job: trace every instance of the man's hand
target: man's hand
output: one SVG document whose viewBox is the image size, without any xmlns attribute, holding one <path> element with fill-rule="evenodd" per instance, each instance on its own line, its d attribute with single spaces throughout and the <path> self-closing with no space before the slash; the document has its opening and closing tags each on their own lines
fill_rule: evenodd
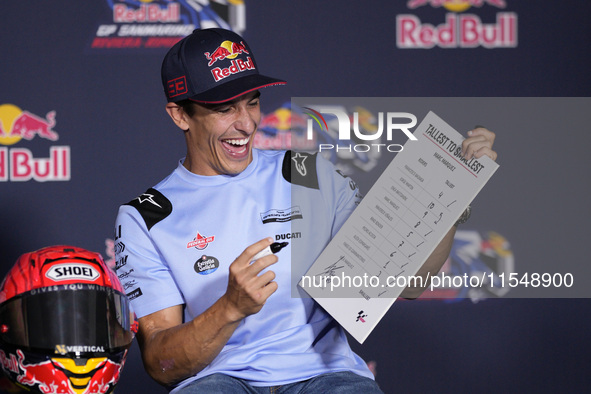
<svg viewBox="0 0 591 394">
<path fill-rule="evenodd" d="M 479 158 L 485 155 L 489 156 L 492 160 L 496 160 L 497 154 L 492 148 L 495 138 L 495 133 L 481 126 L 477 126 L 475 129 L 468 131 L 468 137 L 462 142 L 462 155 L 467 159 L 471 159 L 472 157 Z"/>
<path fill-rule="evenodd" d="M 222 298 L 225 302 L 227 309 L 229 319 L 233 321 L 238 321 L 248 316 L 259 312 L 269 297 L 277 290 L 278 286 L 274 281 L 275 277 L 275 273 L 270 270 L 260 273 L 265 269 L 278 261 L 277 255 L 269 255 L 261 258 L 250 263 L 255 255 L 273 242 L 273 238 L 266 238 L 255 243 L 246 248 L 243 252 L 229 267 L 229 274 L 228 285 L 226 293 Z"/>
<path fill-rule="evenodd" d="M 424 278 L 425 287 L 406 287 L 400 297 L 413 299 L 419 297 L 422 293 L 429 285 L 426 279 L 437 275 L 450 253 L 454 238 L 456 227 L 452 227 L 419 270 L 416 275 Z M 498 154 L 492 149 L 496 134 L 481 126 L 476 126 L 475 129 L 468 131 L 468 137 L 462 142 L 462 154 L 466 159 L 479 158 L 485 155 L 489 157 L 493 160 L 496 160 Z"/>
<path fill-rule="evenodd" d="M 272 238 L 266 238 L 246 248 L 243 252 L 229 267 L 229 279 L 226 293 L 204 312 L 192 320 L 183 323 L 183 310 L 182 305 L 173 306 L 156 312 L 138 319 L 140 328 L 138 339 L 146 369 L 155 380 L 164 385 L 169 385 L 196 374 L 212 362 L 227 342 L 244 317 L 257 313 L 263 306 L 269 296 L 275 292 L 278 286 L 274 281 L 275 273 L 269 270 L 261 272 L 278 261 L 277 255 L 269 255 L 252 262 L 254 256 L 273 242 Z"/>
</svg>

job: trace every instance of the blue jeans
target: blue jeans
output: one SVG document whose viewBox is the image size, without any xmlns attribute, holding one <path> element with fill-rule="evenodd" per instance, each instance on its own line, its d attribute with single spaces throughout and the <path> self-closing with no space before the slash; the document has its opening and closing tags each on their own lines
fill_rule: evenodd
<svg viewBox="0 0 591 394">
<path fill-rule="evenodd" d="M 345 371 L 332 373 L 323 374 L 307 380 L 279 386 L 258 387 L 250 385 L 244 380 L 221 374 L 213 374 L 197 380 L 178 391 L 179 394 L 194 394 L 198 393 L 217 394 L 243 393 L 256 394 L 294 394 L 315 393 L 322 394 L 327 393 L 350 394 L 384 394 L 374 380 Z"/>
</svg>

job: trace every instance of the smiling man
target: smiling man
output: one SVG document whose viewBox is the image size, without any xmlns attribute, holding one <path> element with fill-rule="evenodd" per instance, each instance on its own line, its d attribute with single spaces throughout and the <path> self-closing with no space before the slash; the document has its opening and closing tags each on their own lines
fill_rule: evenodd
<svg viewBox="0 0 591 394">
<path fill-rule="evenodd" d="M 250 48 L 239 35 L 222 29 L 197 30 L 174 46 L 165 57 L 162 67 L 162 80 L 168 102 L 165 109 L 175 124 L 184 132 L 188 154 L 167 178 L 120 208 L 117 220 L 117 270 L 139 319 L 138 339 L 145 368 L 154 379 L 175 393 L 308 393 L 381 393 L 366 363 L 350 350 L 344 330 L 313 299 L 292 297 L 293 280 L 304 274 L 359 203 L 360 196 L 354 184 L 319 155 L 253 149 L 254 134 L 260 121 L 260 89 L 286 82 L 261 75 Z M 463 144 L 466 157 L 497 156 L 492 149 L 494 134 L 482 128 L 473 131 Z M 433 276 L 447 258 L 455 230 L 451 230 L 419 272 Z M 298 260 L 291 263 L 291 243 L 278 253 L 257 254 L 278 240 L 290 236 L 297 222 Z M 409 289 L 404 296 L 417 297 L 422 289 Z M 292 192 L 303 198 L 292 203 Z"/>
<path fill-rule="evenodd" d="M 169 103 L 166 107 L 167 111 L 177 126 L 185 131 L 185 135 L 187 147 L 187 156 L 183 164 L 186 169 L 196 174 L 203 175 L 227 175 L 238 174 L 245 170 L 252 160 L 252 147 L 255 133 L 261 118 L 259 98 L 260 93 L 255 90 L 227 102 L 216 104 L 205 104 L 197 105 L 192 102 L 184 103 L 184 108 L 174 103 Z"/>
</svg>

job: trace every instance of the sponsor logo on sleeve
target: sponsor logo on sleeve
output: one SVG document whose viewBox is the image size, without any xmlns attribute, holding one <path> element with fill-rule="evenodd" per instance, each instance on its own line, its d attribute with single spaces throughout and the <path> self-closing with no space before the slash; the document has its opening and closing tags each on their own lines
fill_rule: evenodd
<svg viewBox="0 0 591 394">
<path fill-rule="evenodd" d="M 129 293 L 125 294 L 128 296 L 129 300 L 132 300 L 139 297 L 143 295 L 141 288 L 138 287 L 138 288 L 134 290 Z"/>
</svg>

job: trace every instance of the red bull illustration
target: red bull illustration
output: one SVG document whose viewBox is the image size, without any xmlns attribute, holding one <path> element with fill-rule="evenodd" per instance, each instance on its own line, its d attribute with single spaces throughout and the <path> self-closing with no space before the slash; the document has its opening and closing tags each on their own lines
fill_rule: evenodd
<svg viewBox="0 0 591 394">
<path fill-rule="evenodd" d="M 51 111 L 46 115 L 46 119 L 37 116 L 26 111 L 24 111 L 15 121 L 10 136 L 17 136 L 29 140 L 33 139 L 36 135 L 43 138 L 53 141 L 58 140 L 58 135 L 52 129 L 55 125 L 55 111 Z"/>
<path fill-rule="evenodd" d="M 110 9 L 110 15 L 107 21 L 99 25 L 89 48 L 95 50 L 106 50 L 145 49 L 170 48 L 181 38 L 190 34 L 194 29 L 219 27 L 241 33 L 246 29 L 245 5 L 243 0 L 104 0 Z"/>
<path fill-rule="evenodd" d="M 495 6 L 499 8 L 505 8 L 506 4 L 504 0 L 410 0 L 406 6 L 411 9 L 426 5 L 430 5 L 434 7 L 443 7 L 448 10 L 454 12 L 462 12 L 468 10 L 471 6 L 482 7 L 486 3 L 490 5 Z"/>
<path fill-rule="evenodd" d="M 114 362 L 109 359 L 106 359 L 105 364 L 95 374 L 91 379 L 87 390 L 82 393 L 86 394 L 95 393 L 99 393 L 103 394 L 107 392 L 109 388 L 110 388 L 117 384 L 120 378 L 121 369 L 123 368 L 123 364 L 119 364 Z"/>
<path fill-rule="evenodd" d="M 176 2 L 173 2 L 162 8 L 157 4 L 143 4 L 139 5 L 139 8 L 133 8 L 128 6 L 124 3 L 113 4 L 113 21 L 117 23 L 148 22 L 158 22 L 162 23 L 171 22 L 176 22 L 180 20 L 180 4 Z M 148 3 L 145 0 L 144 3 Z"/>
<path fill-rule="evenodd" d="M 445 22 L 436 26 L 430 23 L 422 23 L 418 16 L 411 14 L 402 14 L 396 16 L 396 46 L 401 49 L 413 49 L 417 48 L 428 49 L 435 47 L 446 48 L 474 48 L 479 47 L 490 48 L 516 48 L 518 44 L 518 21 L 517 14 L 512 12 L 498 12 L 494 23 L 484 23 L 478 15 L 462 13 L 473 6 L 481 7 L 485 4 L 501 9 L 506 8 L 506 2 L 502 0 L 411 0 L 407 3 L 408 9 L 414 9 L 428 4 L 436 8 L 442 7 L 451 12 L 446 14 Z"/>
<path fill-rule="evenodd" d="M 17 378 L 17 382 L 23 385 L 37 387 L 43 394 L 54 394 L 71 393 L 67 377 L 63 372 L 54 370 L 51 360 L 44 361 L 36 364 L 25 364 L 24 360 L 25 358 L 23 353 L 21 350 L 17 350 L 19 368 L 25 373 L 20 373 Z"/>
<path fill-rule="evenodd" d="M 53 130 L 56 124 L 55 118 L 57 113 L 53 111 L 48 112 L 44 118 L 26 111 L 22 110 L 16 106 L 11 104 L 2 104 L 0 107 L 0 144 L 5 145 L 12 145 L 18 142 L 22 139 L 31 140 L 36 136 L 52 141 L 57 141 L 59 137 L 57 133 Z"/>
<path fill-rule="evenodd" d="M 291 111 L 289 103 L 286 104 L 274 111 L 262 117 L 259 129 L 268 134 L 275 134 L 279 131 L 293 131 L 302 132 L 306 129 L 307 123 L 305 117 L 301 116 L 297 113 Z"/>
<path fill-rule="evenodd" d="M 244 53 L 248 54 L 250 53 L 246 50 L 244 42 L 239 43 L 235 43 L 230 41 L 225 41 L 210 54 L 209 52 L 205 52 L 204 54 L 209 62 L 207 65 L 211 67 L 215 62 L 219 60 L 223 60 L 227 58 L 232 59 L 236 58 L 238 55 Z"/>
<path fill-rule="evenodd" d="M 25 356 L 21 350 L 17 350 L 18 366 L 22 372 L 17 377 L 17 382 L 25 386 L 35 387 L 44 394 L 105 394 L 117 384 L 123 365 L 112 361 L 106 357 L 88 359 L 84 365 L 76 365 L 73 359 L 65 358 L 55 358 L 38 363 L 25 363 Z"/>
<path fill-rule="evenodd" d="M 26 148 L 15 148 L 11 149 L 0 147 L 0 182 L 13 181 L 25 181 L 34 180 L 39 182 L 52 181 L 70 181 L 70 146 L 51 146 L 49 152 L 49 158 L 35 158 L 30 150 Z M 50 141 L 57 141 L 60 135 L 53 129 L 56 125 L 56 111 L 50 111 L 43 117 L 22 109 L 12 104 L 1 104 L 0 109 L 0 145 L 14 145 L 23 140 L 30 141 L 36 137 Z"/>
<path fill-rule="evenodd" d="M 262 116 L 258 131 L 255 135 L 254 146 L 259 149 L 287 149 L 312 150 L 316 148 L 316 139 L 308 140 L 305 135 L 307 120 L 305 116 L 295 111 L 291 111 L 291 102 L 286 102 L 282 106 L 271 112 Z"/>
<path fill-rule="evenodd" d="M 246 56 L 246 58 L 237 58 L 239 55 L 244 54 L 249 55 L 249 53 L 245 46 L 244 42 L 237 43 L 226 40 L 221 43 L 213 52 L 205 52 L 204 55 L 208 61 L 208 66 L 211 66 L 218 61 L 222 61 L 229 58 L 231 61 L 230 66 L 225 68 L 217 67 L 210 69 L 211 73 L 215 81 L 217 82 L 234 74 L 249 70 L 252 70 L 256 68 L 254 62 L 250 56 Z"/>
<path fill-rule="evenodd" d="M 501 285 L 501 278 L 509 275 L 515 271 L 514 256 L 510 244 L 506 238 L 497 232 L 491 231 L 483 234 L 475 230 L 458 230 L 455 235 L 450 256 L 442 268 L 440 274 L 434 278 L 431 289 L 426 290 L 421 299 L 442 298 L 454 301 L 468 298 L 475 302 L 488 298 L 503 297 L 508 293 L 509 287 Z"/>
</svg>

